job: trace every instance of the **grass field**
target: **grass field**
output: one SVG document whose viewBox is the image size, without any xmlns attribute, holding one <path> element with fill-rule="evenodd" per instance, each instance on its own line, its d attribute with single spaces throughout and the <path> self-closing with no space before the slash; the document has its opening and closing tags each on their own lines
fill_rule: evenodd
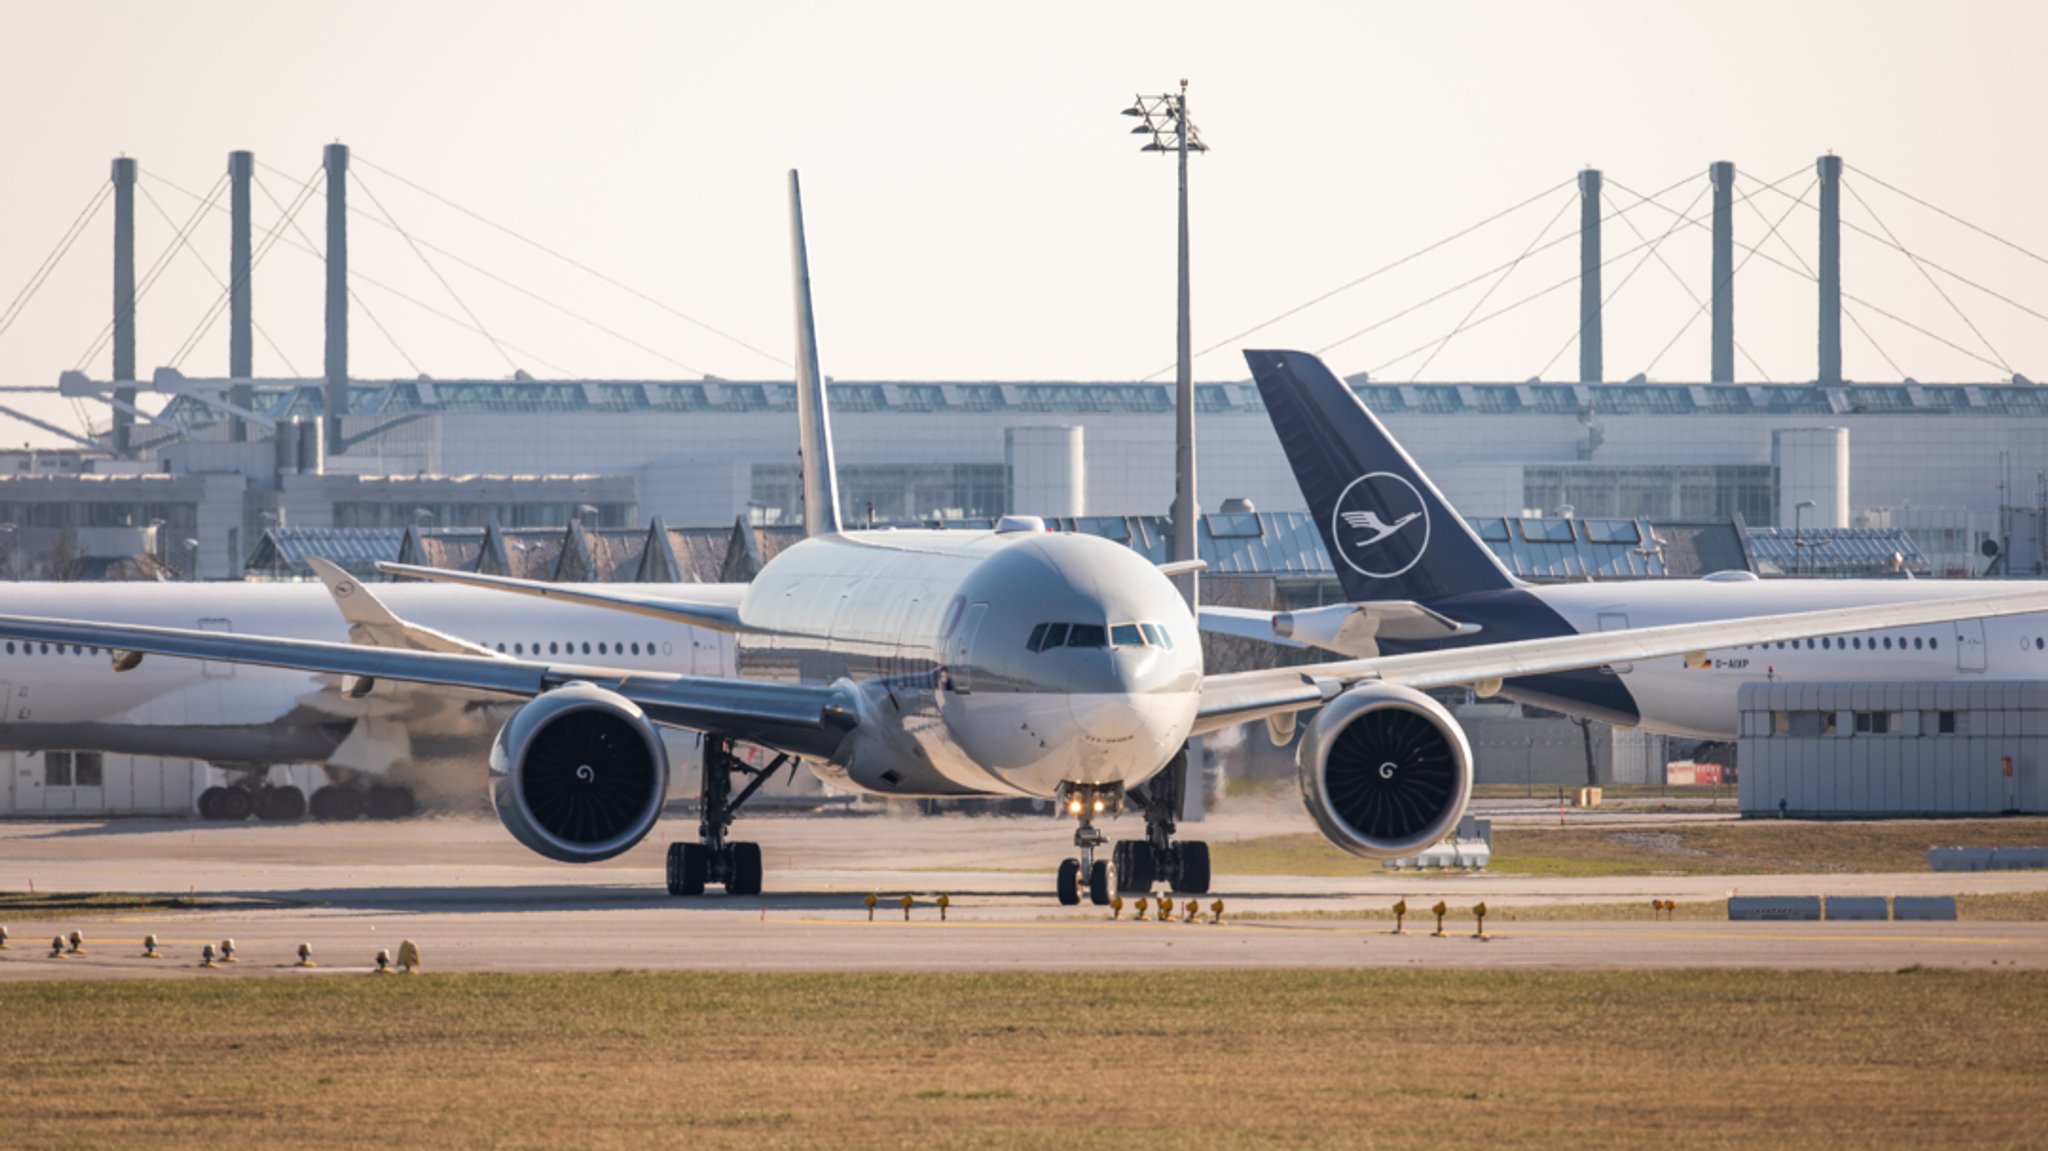
<svg viewBox="0 0 2048 1151">
<path fill-rule="evenodd" d="M 0 1045 L 0 1125 L 10 1146 L 703 1148 L 880 1147 L 1435 1148 L 1447 1145 L 1588 1148 L 1698 1147 L 2037 1146 L 2048 1071 L 2048 976 L 1908 970 L 1899 974 L 1270 972 L 943 976 L 762 975 L 436 976 L 5 985 Z"/>
<path fill-rule="evenodd" d="M 1927 871 L 1926 852 L 1930 846 L 2027 846 L 2048 843 L 2048 819 L 1842 822 L 1763 820 L 1627 829 L 1593 828 L 1495 827 L 1490 868 L 1494 873 L 1541 876 L 1607 876 L 1765 874 L 1777 872 L 1859 873 Z M 1365 875 L 1381 873 L 1379 864 L 1351 856 L 1311 833 L 1212 844 L 1213 866 L 1219 874 Z"/>
</svg>

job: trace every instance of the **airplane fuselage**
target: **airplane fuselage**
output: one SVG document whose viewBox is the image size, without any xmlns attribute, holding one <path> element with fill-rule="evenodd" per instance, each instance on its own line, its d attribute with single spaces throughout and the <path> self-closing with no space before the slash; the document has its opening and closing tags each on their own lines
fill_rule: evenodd
<svg viewBox="0 0 2048 1151">
<path fill-rule="evenodd" d="M 840 756 L 817 770 L 837 783 L 888 794 L 1053 795 L 1062 783 L 1135 784 L 1157 772 L 1181 747 L 1193 724 L 1202 677 L 1199 637 L 1191 615 L 1169 581 L 1141 556 L 1113 542 L 1068 533 L 923 531 L 850 532 L 805 540 L 774 559 L 748 588 L 742 607 L 737 670 L 750 678 L 817 684 L 847 683 L 857 693 L 862 721 Z M 1045 642 L 1057 626 L 1060 643 Z"/>
<path fill-rule="evenodd" d="M 1503 694 L 1537 704 L 1657 732 L 1697 738 L 1732 739 L 1736 734 L 1738 692 L 1744 684 L 1774 682 L 1904 682 L 1959 678 L 2032 679 L 2048 676 L 2048 615 L 2020 615 L 1912 628 L 1861 632 L 1748 648 L 1709 651 L 1697 667 L 1681 657 L 1639 661 L 1617 668 L 1507 681 Z M 1484 631 L 1455 643 L 1480 643 L 1886 603 L 1925 602 L 1993 588 L 1979 584 L 1960 589 L 1955 581 L 1865 580 L 1762 580 L 1726 577 L 1686 581 L 1616 582 L 1539 586 L 1432 600 L 1430 605 L 1459 620 L 1481 623 Z M 2038 583 L 1999 583 L 1996 590 L 2038 590 Z"/>
</svg>

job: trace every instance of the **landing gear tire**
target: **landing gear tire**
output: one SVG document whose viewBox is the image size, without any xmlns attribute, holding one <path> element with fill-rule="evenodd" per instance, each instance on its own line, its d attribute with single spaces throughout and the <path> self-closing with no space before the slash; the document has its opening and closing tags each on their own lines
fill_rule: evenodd
<svg viewBox="0 0 2048 1151">
<path fill-rule="evenodd" d="M 370 818 L 382 820 L 406 818 L 417 812 L 417 801 L 409 788 L 393 785 L 375 785 L 370 788 L 366 800 L 366 811 Z"/>
<path fill-rule="evenodd" d="M 670 845 L 667 857 L 667 887 L 670 895 L 680 897 L 702 895 L 707 885 L 709 851 L 703 845 L 692 843 L 675 843 Z"/>
<path fill-rule="evenodd" d="M 307 810 L 307 799 L 303 792 L 295 786 L 266 787 L 255 796 L 254 809 L 257 819 L 268 822 L 284 822 L 295 821 L 303 817 Z"/>
<path fill-rule="evenodd" d="M 314 818 L 325 821 L 346 821 L 358 818 L 363 812 L 365 797 L 360 790 L 349 787 L 329 785 L 317 789 L 310 801 L 309 807 Z"/>
<path fill-rule="evenodd" d="M 254 805 L 254 798 L 248 790 L 238 787 L 221 788 L 221 793 L 215 800 L 215 810 L 218 818 L 230 822 L 238 822 L 246 820 L 252 812 Z"/>
<path fill-rule="evenodd" d="M 1058 901 L 1062 906 L 1075 906 L 1080 902 L 1079 882 L 1080 872 L 1079 860 L 1070 858 L 1062 861 L 1057 872 L 1056 890 Z"/>
<path fill-rule="evenodd" d="M 200 818 L 206 820 L 217 820 L 223 818 L 218 809 L 219 798 L 227 790 L 219 786 L 210 786 L 202 791 L 197 802 L 197 808 Z"/>
<path fill-rule="evenodd" d="M 757 843 L 738 842 L 728 845 L 728 859 L 726 887 L 729 896 L 756 896 L 760 894 L 763 886 L 763 867 L 761 850 Z"/>
<path fill-rule="evenodd" d="M 1091 903 L 1098 906 L 1106 906 L 1110 903 L 1113 892 L 1111 887 L 1110 870 L 1108 861 L 1096 860 L 1090 869 L 1088 881 L 1089 897 Z"/>
<path fill-rule="evenodd" d="M 1149 892 L 1155 881 L 1155 871 L 1149 842 L 1141 840 L 1122 840 L 1114 844 L 1113 855 L 1117 893 L 1124 895 L 1140 895 Z"/>
<path fill-rule="evenodd" d="M 1210 887 L 1210 861 L 1208 843 L 1201 841 L 1182 841 L 1175 846 L 1176 862 L 1176 875 L 1170 889 L 1180 893 L 1194 895 L 1208 894 Z"/>
<path fill-rule="evenodd" d="M 672 897 L 700 896 L 710 883 L 721 883 L 729 896 L 757 896 L 763 890 L 764 869 L 759 844 L 724 840 L 736 812 L 775 773 L 791 761 L 787 755 L 779 755 L 767 765 L 753 765 L 732 754 L 733 740 L 707 732 L 705 741 L 704 778 L 698 843 L 672 843 L 667 856 L 667 886 Z M 753 776 L 736 796 L 731 790 L 734 773 Z"/>
</svg>

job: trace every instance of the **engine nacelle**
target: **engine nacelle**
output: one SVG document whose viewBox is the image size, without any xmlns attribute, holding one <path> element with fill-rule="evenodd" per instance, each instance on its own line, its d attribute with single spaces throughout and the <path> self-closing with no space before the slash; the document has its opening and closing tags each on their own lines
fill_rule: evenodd
<svg viewBox="0 0 2048 1151">
<path fill-rule="evenodd" d="M 1353 854 L 1382 860 L 1412 855 L 1436 843 L 1454 829 L 1469 801 L 1473 777 L 1472 756 L 1465 733 L 1445 708 L 1419 691 L 1395 685 L 1367 684 L 1349 690 L 1326 706 L 1303 735 L 1297 754 L 1299 779 L 1306 807 L 1327 839 Z"/>
<path fill-rule="evenodd" d="M 666 749 L 656 728 L 639 707 L 617 694 L 579 681 L 539 695 L 516 711 L 497 736 L 490 758 L 490 795 L 501 822 L 519 843 L 548 858 L 570 863 L 597 862 L 617 856 L 637 844 L 656 824 L 665 801 L 669 772 Z"/>
</svg>

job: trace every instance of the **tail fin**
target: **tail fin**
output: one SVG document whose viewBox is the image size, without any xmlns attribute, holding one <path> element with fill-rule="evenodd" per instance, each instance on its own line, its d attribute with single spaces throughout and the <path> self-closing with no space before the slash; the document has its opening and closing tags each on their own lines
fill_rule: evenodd
<svg viewBox="0 0 2048 1151">
<path fill-rule="evenodd" d="M 1248 351 L 1244 353 L 1347 597 L 1358 602 L 1394 599 L 1423 601 L 1518 586 L 1515 580 L 1364 404 L 1317 357 L 1299 351 Z"/>
<path fill-rule="evenodd" d="M 800 439 L 800 483 L 806 536 L 838 533 L 841 529 L 836 474 L 825 381 L 819 367 L 798 173 L 793 169 L 788 173 L 792 238 L 792 270 L 795 298 L 796 374 L 798 420 Z"/>
</svg>

